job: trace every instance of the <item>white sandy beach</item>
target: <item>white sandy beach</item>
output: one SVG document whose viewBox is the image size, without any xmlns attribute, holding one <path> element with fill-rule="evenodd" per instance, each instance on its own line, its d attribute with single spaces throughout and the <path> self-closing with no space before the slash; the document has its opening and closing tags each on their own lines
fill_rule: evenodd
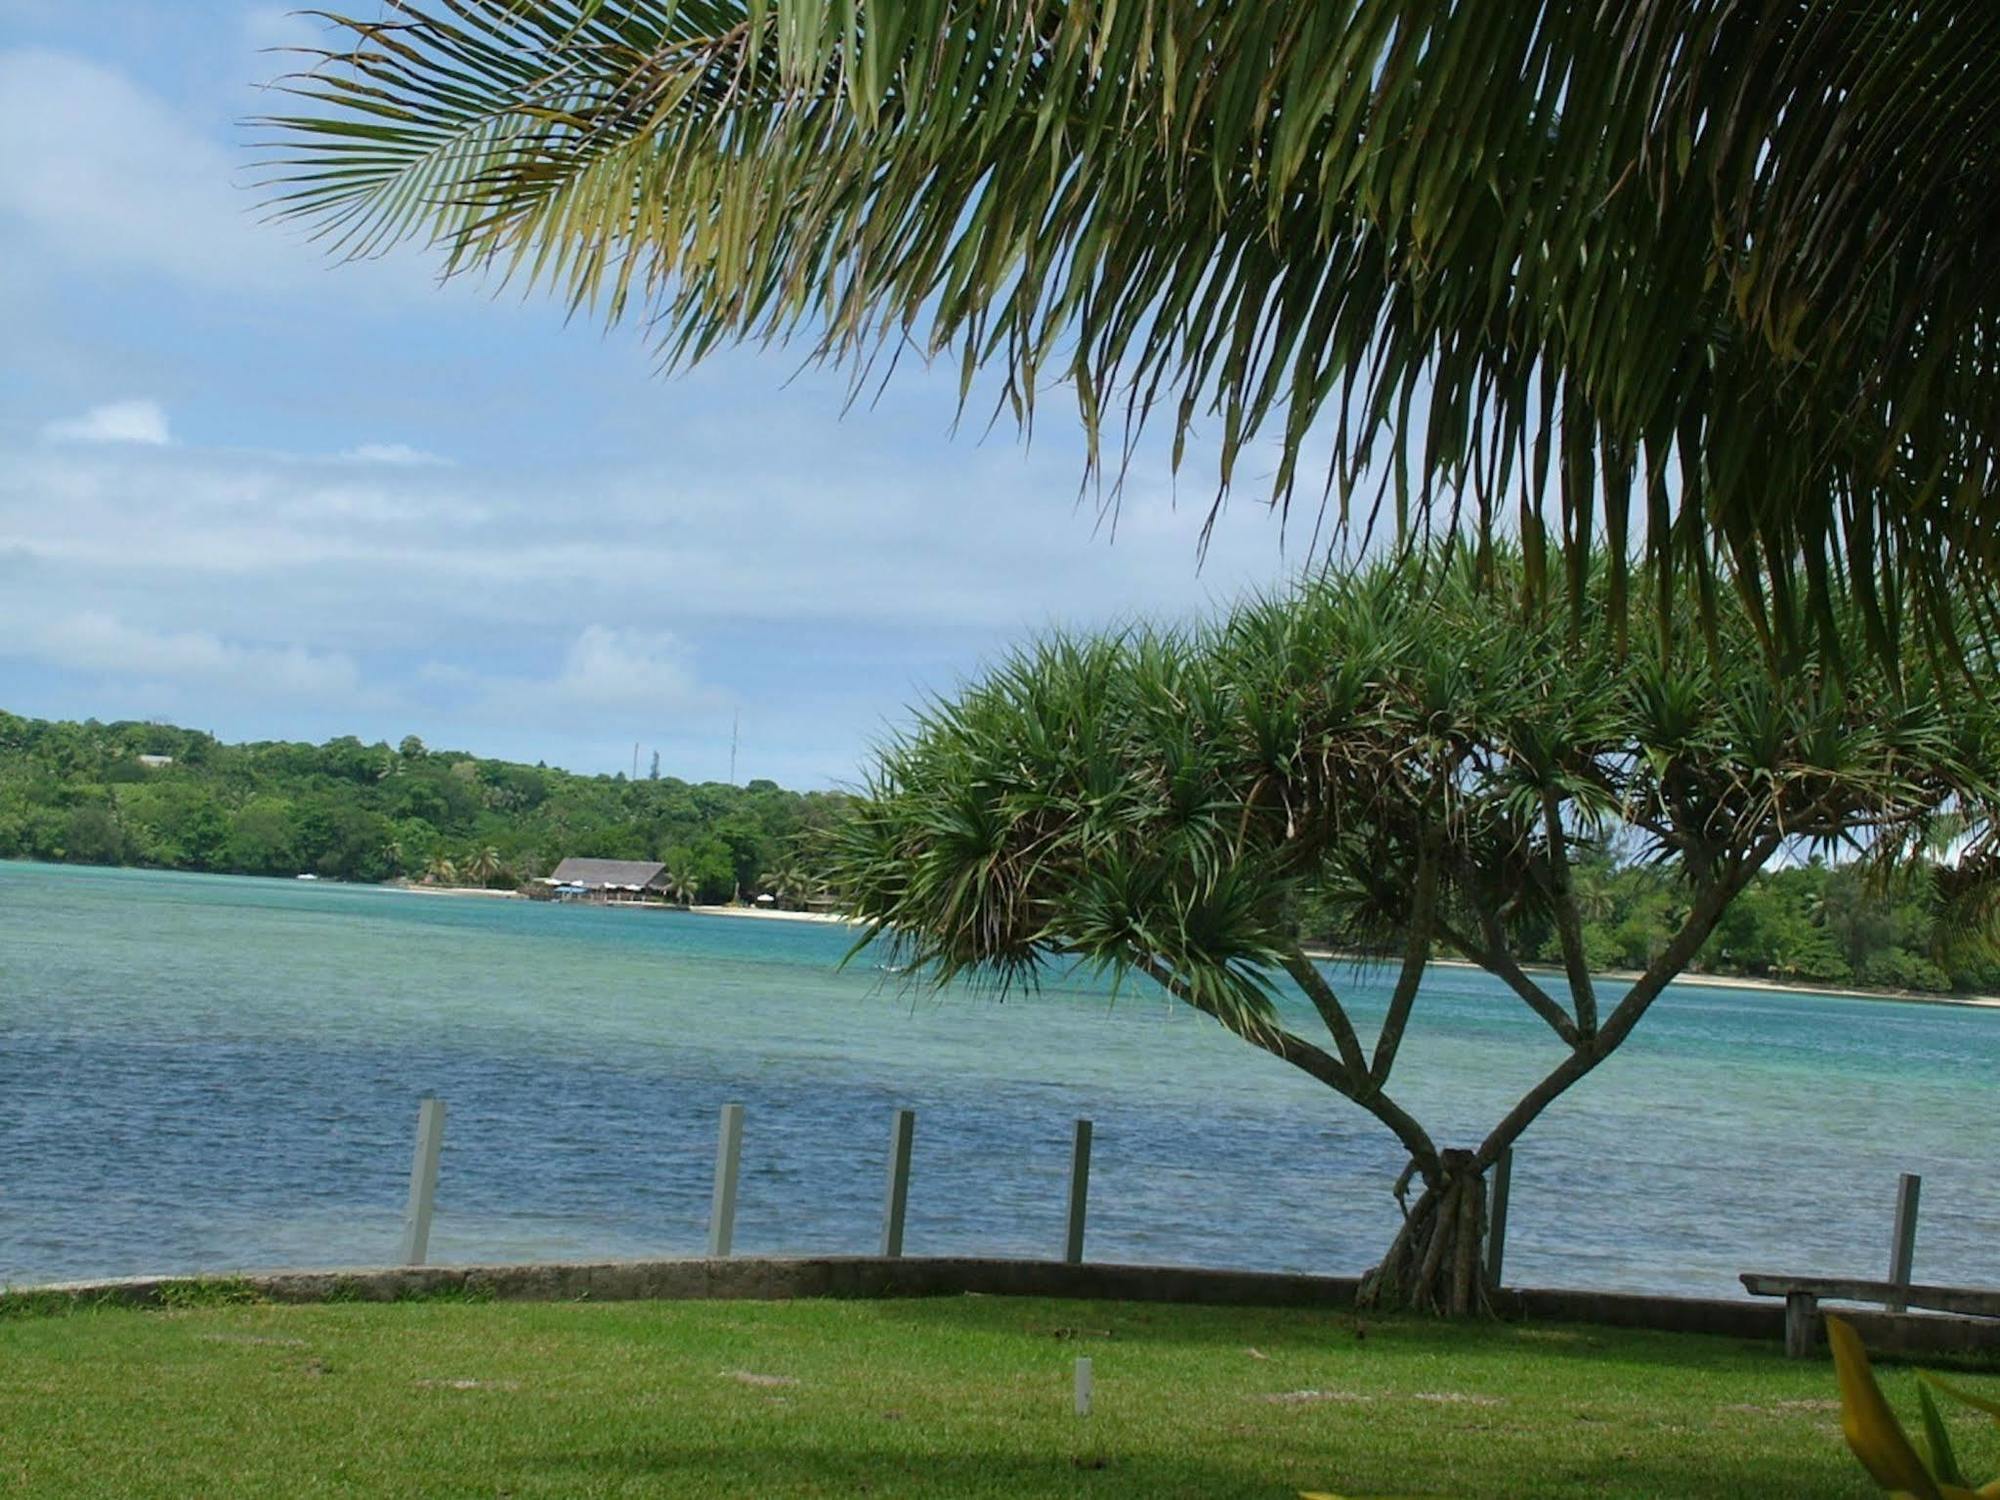
<svg viewBox="0 0 2000 1500">
<path fill-rule="evenodd" d="M 1869 1000 L 1888 1000 L 2000 1010 L 2000 997 L 1983 995 L 1963 995 L 1904 990 L 1870 990 L 1818 985 L 1804 982 L 1786 983 L 1742 976 L 1690 975 L 1674 981 L 1675 985 L 1725 989 L 1765 990 L 1789 993 Z M 1604 977 L 1636 979 L 1637 974 L 1618 974 Z"/>
<path fill-rule="evenodd" d="M 479 887 L 435 886 L 412 883 L 402 884 L 388 882 L 389 887 L 421 895 L 450 896 L 461 896 L 518 900 L 527 899 L 521 892 Z"/>
<path fill-rule="evenodd" d="M 699 905 L 689 908 L 693 912 L 704 915 L 841 925 L 857 925 L 844 915 L 837 913 L 787 911 L 748 906 L 720 905 Z"/>
</svg>

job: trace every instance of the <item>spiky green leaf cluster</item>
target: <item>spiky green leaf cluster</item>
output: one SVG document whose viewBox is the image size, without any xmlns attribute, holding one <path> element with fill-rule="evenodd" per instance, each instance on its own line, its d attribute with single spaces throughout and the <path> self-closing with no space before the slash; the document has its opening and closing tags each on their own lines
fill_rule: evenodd
<svg viewBox="0 0 2000 1500">
<path fill-rule="evenodd" d="M 1725 606 L 1714 651 L 1621 638 L 1603 569 L 1588 570 L 1582 595 L 1551 612 L 1526 609 L 1487 586 L 1468 551 L 1446 549 L 1321 580 L 1199 628 L 1051 638 L 1024 649 L 957 696 L 925 708 L 908 734 L 886 748 L 833 856 L 836 887 L 877 937 L 938 981 L 971 970 L 1022 979 L 1057 957 L 1150 975 L 1246 1032 L 1268 1020 L 1272 978 L 1292 950 L 1287 908 L 1304 889 L 1331 903 L 1362 936 L 1405 931 L 1428 899 L 1442 940 L 1477 958 L 1507 952 L 1506 931 L 1529 919 L 1564 920 L 1570 857 L 1595 842 L 1626 858 L 1675 860 L 1712 917 L 1774 851 L 1831 844 L 1890 868 L 1932 851 L 1948 829 L 1952 878 L 1968 891 L 1992 889 L 2000 862 L 2000 710 L 1918 654 L 1903 685 L 1874 668 L 1836 676 L 1827 663 L 1866 629 L 1851 601 L 1835 598 L 1835 639 L 1802 645 L 1774 678 L 1749 612 Z M 1577 1016 L 1544 1015 L 1574 1045 L 1588 1041 L 1597 1021 L 1584 1000 Z M 1503 554 L 1493 566 L 1517 583 L 1521 562 Z"/>
<path fill-rule="evenodd" d="M 1984 590 L 2000 564 L 2000 277 L 2000 9 L 1987 0 L 1650 0 L 1632 4 L 1465 0 L 390 0 L 383 22 L 343 18 L 314 69 L 288 82 L 306 106 L 266 122 L 271 204 L 357 255 L 413 235 L 439 244 L 454 268 L 490 267 L 610 317 L 641 316 L 676 361 L 738 338 L 806 334 L 822 356 L 859 365 L 906 348 L 996 373 L 1024 421 L 1047 385 L 1068 385 L 1098 461 L 1152 419 L 1214 443 L 1222 488 L 1266 476 L 1276 502 L 1325 487 L 1343 517 L 1391 513 L 1405 533 L 1450 520 L 1521 537 L 1532 587 L 1555 546 L 1574 575 L 1597 544 L 1710 573 L 1719 558 L 1775 591 L 1770 617 L 1785 628 L 1815 618 L 1793 595 L 1829 599 L 1844 568 L 1886 653 L 1906 590 L 1942 607 L 1957 584 Z"/>
</svg>

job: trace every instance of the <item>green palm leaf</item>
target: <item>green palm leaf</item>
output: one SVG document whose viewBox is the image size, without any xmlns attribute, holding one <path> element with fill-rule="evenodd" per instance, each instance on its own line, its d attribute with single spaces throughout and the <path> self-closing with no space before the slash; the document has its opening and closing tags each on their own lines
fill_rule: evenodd
<svg viewBox="0 0 2000 1500">
<path fill-rule="evenodd" d="M 608 319 L 642 315 L 671 363 L 739 338 L 796 337 L 858 372 L 906 340 L 974 375 L 988 369 L 1024 421 L 1054 383 L 1072 392 L 1095 466 L 1155 419 L 1169 426 L 1177 462 L 1196 429 L 1214 443 L 1220 493 L 1251 482 L 1244 457 L 1275 439 L 1268 496 L 1282 507 L 1304 490 L 1349 524 L 1518 530 L 1532 589 L 1553 546 L 1576 582 L 1593 543 L 1609 542 L 1616 611 L 1628 547 L 1655 567 L 1768 579 L 1757 595 L 1782 639 L 1824 622 L 1835 574 L 1850 574 L 1883 655 L 1905 595 L 1927 602 L 1941 631 L 1953 589 L 1987 586 L 2000 559 L 2000 278 L 2000 11 L 1985 0 L 1652 0 L 1612 7 L 1519 0 L 1222 0 L 395 0 L 381 25 L 330 16 L 338 38 L 290 88 L 304 104 L 265 123 L 270 202 L 351 255 L 414 237 L 438 246 L 449 263 L 544 286 Z"/>
</svg>

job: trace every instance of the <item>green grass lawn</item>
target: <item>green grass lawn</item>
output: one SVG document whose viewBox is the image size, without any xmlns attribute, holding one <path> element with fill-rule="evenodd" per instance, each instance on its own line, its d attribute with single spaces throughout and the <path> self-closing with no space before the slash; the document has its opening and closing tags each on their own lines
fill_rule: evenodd
<svg viewBox="0 0 2000 1500">
<path fill-rule="evenodd" d="M 0 1494 L 11 1496 L 1289 1496 L 1301 1487 L 1479 1497 L 1864 1497 L 1871 1492 L 1837 1436 L 1831 1367 L 1729 1340 L 1552 1326 L 1456 1326 L 1293 1312 L 970 1297 L 886 1302 L 235 1305 L 0 1318 Z M 1993 1430 L 1953 1419 L 1978 1478 L 2000 1468 Z M 1073 1359 L 1094 1360 L 1096 1411 L 1081 1420 L 1070 1410 Z M 1898 1406 L 1913 1404 L 1907 1371 L 1883 1372 Z M 1971 1376 L 1966 1383 L 2000 1395 L 2000 1378 Z"/>
</svg>

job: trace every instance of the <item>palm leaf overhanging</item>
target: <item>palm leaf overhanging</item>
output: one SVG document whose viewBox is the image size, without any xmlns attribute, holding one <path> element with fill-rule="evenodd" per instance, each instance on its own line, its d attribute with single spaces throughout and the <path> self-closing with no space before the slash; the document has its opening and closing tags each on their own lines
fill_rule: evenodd
<svg viewBox="0 0 2000 1500">
<path fill-rule="evenodd" d="M 1070 386 L 1098 465 L 1114 473 L 1149 420 L 1171 428 L 1176 465 L 1197 426 L 1219 455 L 1217 500 L 1242 482 L 1331 501 L 1341 522 L 1518 533 L 1535 589 L 1553 548 L 1578 570 L 1592 546 L 1759 583 L 1778 623 L 1811 617 L 1783 597 L 1826 598 L 1829 572 L 1850 574 L 1886 653 L 1906 594 L 1935 605 L 2000 564 L 1999 391 L 2000 9 L 1986 0 L 1681 0 L 1560 4 L 1523 0 L 391 0 L 381 23 L 329 15 L 337 38 L 290 87 L 308 106 L 266 121 L 271 202 L 353 255 L 416 236 L 441 246 L 448 262 L 559 290 L 577 309 L 646 319 L 671 363 L 739 338 L 809 336 L 816 354 L 857 371 L 907 346 L 994 373 L 1024 422 L 1052 381 Z"/>
</svg>

